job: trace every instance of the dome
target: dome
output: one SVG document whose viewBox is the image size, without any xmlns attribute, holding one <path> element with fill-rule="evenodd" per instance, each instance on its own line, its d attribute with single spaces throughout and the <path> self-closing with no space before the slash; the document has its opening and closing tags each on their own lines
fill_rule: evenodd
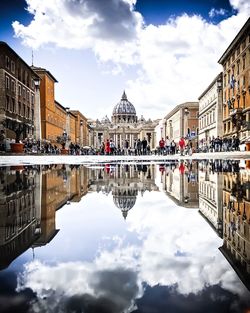
<svg viewBox="0 0 250 313">
<path fill-rule="evenodd" d="M 110 121 L 108 117 L 107 116 L 107 115 L 101 119 L 101 123 L 108 124 L 106 123 L 110 123 Z"/>
<path fill-rule="evenodd" d="M 113 195 L 113 200 L 116 207 L 120 209 L 124 218 L 126 219 L 127 214 L 130 209 L 135 205 L 138 192 L 138 190 L 136 189 L 129 190 L 123 189 L 119 189 L 115 188 L 112 193 Z"/>
<path fill-rule="evenodd" d="M 118 115 L 122 114 L 127 115 L 136 115 L 136 111 L 132 103 L 128 101 L 125 91 L 124 91 L 121 99 L 119 103 L 114 107 L 113 111 L 113 115 Z"/>
</svg>

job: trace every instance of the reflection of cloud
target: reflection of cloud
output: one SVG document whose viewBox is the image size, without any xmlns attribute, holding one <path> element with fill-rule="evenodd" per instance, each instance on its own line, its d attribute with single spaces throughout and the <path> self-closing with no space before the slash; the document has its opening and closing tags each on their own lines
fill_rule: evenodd
<svg viewBox="0 0 250 313">
<path fill-rule="evenodd" d="M 198 214 L 197 210 L 189 210 L 168 204 L 164 194 L 157 194 L 156 200 L 151 192 L 139 200 L 136 209 L 131 210 L 128 222 L 130 231 L 137 232 L 140 239 L 140 244 L 134 243 L 130 245 L 116 237 L 115 244 L 109 252 L 105 246 L 99 250 L 99 254 L 93 262 L 76 262 L 60 263 L 52 266 L 38 262 L 27 263 L 23 276 L 19 277 L 18 290 L 29 288 L 37 293 L 38 301 L 34 306 L 34 311 L 45 312 L 55 312 L 66 307 L 73 311 L 73 308 L 80 308 L 85 312 L 129 312 L 134 308 L 136 299 L 143 298 L 144 304 L 148 301 L 143 293 L 145 283 L 146 292 L 152 292 L 157 285 L 168 290 L 169 301 L 174 305 L 174 299 L 178 302 L 185 298 L 189 301 L 211 297 L 216 289 L 222 296 L 222 304 L 227 300 L 227 295 L 238 294 L 235 299 L 245 293 L 243 286 L 217 248 L 223 243 Z M 219 301 L 216 294 L 211 301 Z M 105 237 L 106 242 L 109 237 Z M 114 237 L 110 237 L 111 242 Z M 162 312 L 159 308 L 157 312 Z"/>
<path fill-rule="evenodd" d="M 50 266 L 37 261 L 26 264 L 25 271 L 18 281 L 18 291 L 29 288 L 36 292 L 38 299 L 33 305 L 33 312 L 63 312 L 66 307 L 70 312 L 77 309 L 84 312 L 129 312 L 134 306 L 134 301 L 141 293 L 142 288 L 138 281 L 138 273 L 131 269 L 132 262 L 128 268 L 126 260 L 129 254 L 132 260 L 133 249 L 128 248 L 125 253 L 118 250 L 109 256 L 105 252 L 95 263 L 81 262 L 74 262 L 62 263 L 54 266 Z M 122 268 L 119 263 L 123 264 Z M 109 259 L 107 264 L 107 257 Z"/>
</svg>

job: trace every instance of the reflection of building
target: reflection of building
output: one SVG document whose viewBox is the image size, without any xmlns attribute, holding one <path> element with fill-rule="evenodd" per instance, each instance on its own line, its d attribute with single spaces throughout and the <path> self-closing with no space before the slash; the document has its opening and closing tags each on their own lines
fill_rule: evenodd
<svg viewBox="0 0 250 313">
<path fill-rule="evenodd" d="M 157 192 L 158 188 L 155 183 L 155 176 L 154 171 L 152 166 L 142 165 L 139 164 L 134 166 L 124 165 L 125 166 L 118 165 L 114 167 L 108 164 L 104 168 L 100 169 L 96 169 L 90 170 L 89 175 L 90 183 L 90 191 L 101 192 L 107 195 L 110 193 L 112 194 L 114 203 L 121 211 L 124 218 L 126 218 L 129 210 L 135 205 L 138 194 L 139 193 L 143 196 L 144 192 L 153 190 Z"/>
<path fill-rule="evenodd" d="M 157 124 L 157 121 L 145 120 L 142 115 L 139 120 L 136 114 L 136 111 L 132 103 L 128 101 L 125 91 L 119 103 L 114 107 L 111 122 L 107 116 L 100 121 L 98 120 L 92 122 L 91 129 L 91 139 L 90 144 L 96 148 L 100 148 L 101 144 L 108 139 L 112 139 L 115 144 L 116 148 L 123 148 L 126 139 L 128 142 L 128 146 L 134 149 L 134 142 L 137 138 L 141 140 L 145 137 L 150 145 L 151 149 L 155 147 L 155 135 L 154 130 Z"/>
<path fill-rule="evenodd" d="M 199 141 L 203 141 L 202 142 L 204 146 L 209 146 L 210 143 L 213 137 L 216 138 L 223 135 L 222 114 L 222 73 L 220 73 L 207 88 L 201 95 L 199 98 Z"/>
<path fill-rule="evenodd" d="M 223 179 L 223 175 L 219 173 L 213 173 L 207 169 L 204 171 L 199 171 L 199 211 L 202 215 L 209 223 L 212 227 L 218 234 L 222 238 L 222 230 L 223 225 L 222 221 L 223 219 L 222 212 L 223 214 L 222 197 L 222 193 L 221 188 Z"/>
<path fill-rule="evenodd" d="M 250 17 L 223 54 L 218 62 L 223 66 L 223 113 L 224 135 L 226 137 L 232 137 L 232 135 L 237 135 L 240 139 L 244 139 L 250 137 L 250 49 L 249 51 L 250 45 Z"/>
<path fill-rule="evenodd" d="M 223 245 L 220 250 L 234 269 L 246 286 L 250 289 L 250 177 L 249 172 L 244 171 L 236 173 L 223 173 L 223 224 Z"/>
<path fill-rule="evenodd" d="M 38 238 L 41 232 L 40 224 L 41 220 L 41 193 L 39 175 L 33 170 L 25 170 L 21 167 L 11 168 L 1 168 L 0 197 L 0 268 L 6 267 L 18 256 L 31 246 Z"/>
<path fill-rule="evenodd" d="M 170 169 L 169 166 L 165 166 L 165 170 L 163 172 L 162 181 L 163 185 L 163 189 L 166 193 L 168 197 L 174 201 L 177 205 L 182 206 L 188 208 L 197 208 L 199 204 L 198 193 L 198 173 L 196 165 L 192 165 L 192 162 L 186 166 L 183 164 L 185 171 L 181 173 L 180 167 Z"/>
<path fill-rule="evenodd" d="M 1 168 L 0 175 L 0 268 L 6 267 L 16 258 L 30 247 L 43 246 L 50 242 L 58 232 L 56 228 L 56 211 L 70 201 L 80 201 L 81 197 L 87 193 L 88 188 L 87 169 L 81 166 L 73 167 L 61 165 L 49 166 L 25 167 Z"/>
<path fill-rule="evenodd" d="M 47 208 L 51 208 L 55 211 L 57 210 L 70 201 L 80 201 L 81 197 L 85 195 L 87 191 L 87 172 L 86 168 L 82 167 L 78 167 L 66 165 L 59 165 L 55 166 L 44 166 L 43 171 L 42 181 L 43 191 L 43 200 Z"/>
</svg>

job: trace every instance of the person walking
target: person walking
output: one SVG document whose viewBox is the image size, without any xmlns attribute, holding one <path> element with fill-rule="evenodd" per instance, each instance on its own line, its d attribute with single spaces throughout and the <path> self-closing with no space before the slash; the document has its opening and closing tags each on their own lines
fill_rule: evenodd
<svg viewBox="0 0 250 313">
<path fill-rule="evenodd" d="M 143 155 L 146 155 L 147 153 L 147 141 L 145 137 L 144 138 L 142 141 L 142 143 Z"/>
<path fill-rule="evenodd" d="M 0 133 L 0 151 L 1 151 L 5 152 L 6 150 L 6 140 L 5 131 L 2 129 Z"/>
<path fill-rule="evenodd" d="M 160 154 L 163 155 L 164 154 L 165 148 L 165 142 L 163 138 L 161 138 L 160 142 L 159 140 Z"/>
<path fill-rule="evenodd" d="M 109 139 L 106 140 L 105 149 L 105 153 L 108 155 L 110 155 L 111 150 L 110 149 L 110 143 Z"/>
<path fill-rule="evenodd" d="M 183 156 L 184 155 L 185 141 L 183 137 L 181 137 L 180 141 L 179 139 L 179 144 L 180 154 Z"/>
</svg>

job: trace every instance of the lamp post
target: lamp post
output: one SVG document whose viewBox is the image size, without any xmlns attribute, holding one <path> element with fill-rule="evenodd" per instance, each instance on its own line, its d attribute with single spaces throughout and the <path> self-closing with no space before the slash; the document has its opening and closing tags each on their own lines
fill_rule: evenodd
<svg viewBox="0 0 250 313">
<path fill-rule="evenodd" d="M 188 129 L 188 117 L 189 113 L 190 113 L 188 108 L 186 106 L 184 109 L 184 117 L 185 115 L 184 120 L 184 125 L 183 136 L 184 138 L 187 137 L 188 133 L 187 131 Z"/>
<path fill-rule="evenodd" d="M 36 77 L 35 79 L 34 77 L 35 93 L 35 99 L 34 108 L 34 124 L 35 130 L 34 135 L 35 139 L 39 141 L 39 151 L 41 148 L 41 126 L 41 122 L 40 103 L 40 78 Z"/>
<path fill-rule="evenodd" d="M 80 120 L 80 146 L 84 145 L 83 144 L 83 120 Z"/>
<path fill-rule="evenodd" d="M 69 112 L 70 108 L 69 107 L 65 107 L 66 113 L 66 127 L 65 131 L 67 135 L 65 146 L 65 148 L 68 148 L 68 142 L 70 135 L 70 117 L 69 113 L 71 112 Z"/>
</svg>

